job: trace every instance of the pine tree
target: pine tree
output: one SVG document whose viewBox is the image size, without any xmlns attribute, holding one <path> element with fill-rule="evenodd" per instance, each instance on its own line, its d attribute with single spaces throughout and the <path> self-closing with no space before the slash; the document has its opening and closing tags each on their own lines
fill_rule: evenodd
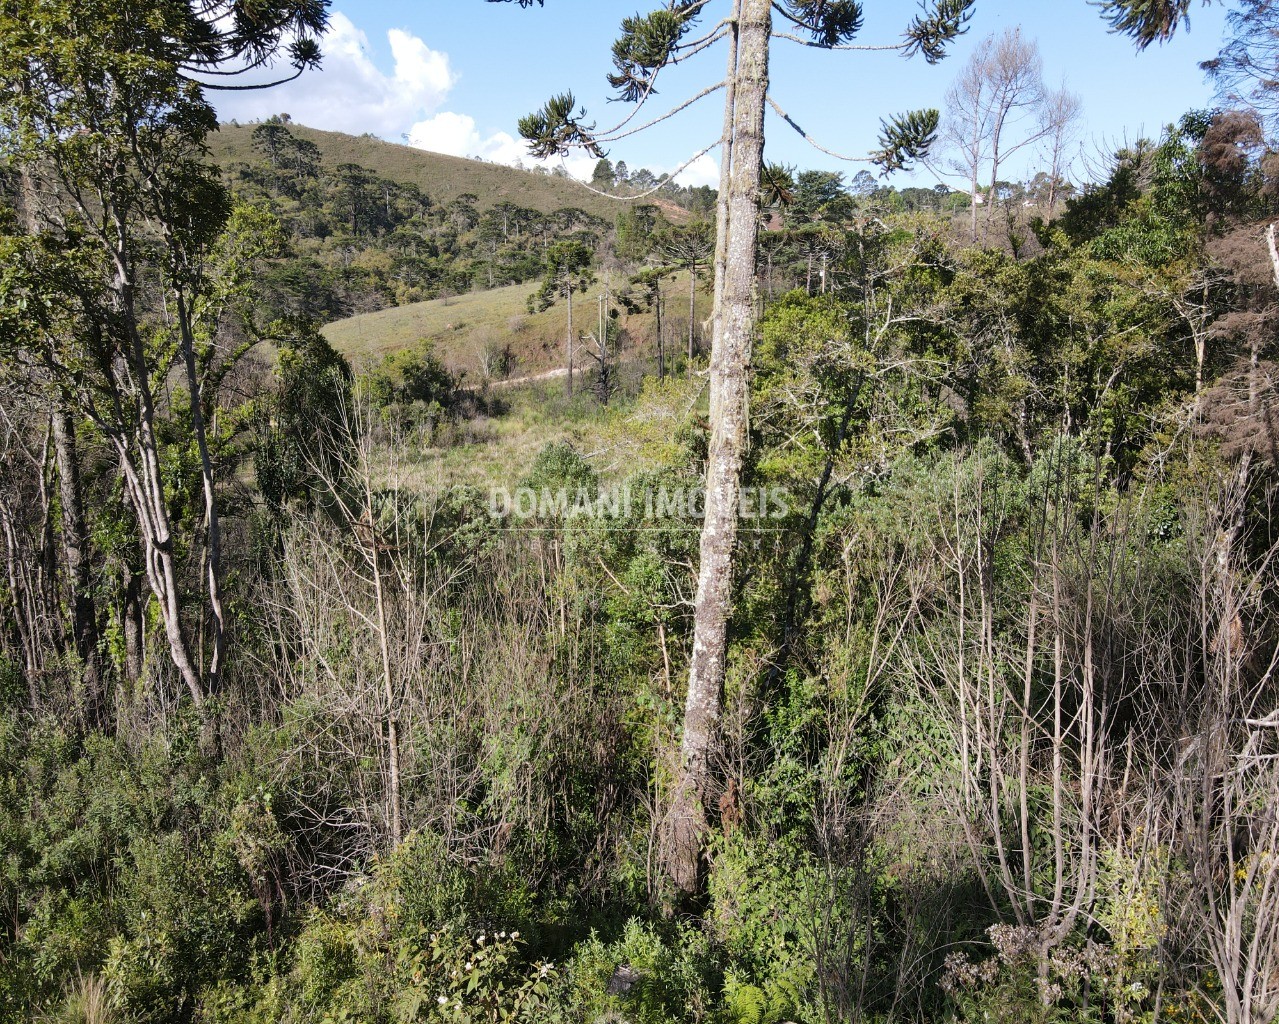
<svg viewBox="0 0 1279 1024">
<path fill-rule="evenodd" d="M 587 288 L 591 279 L 590 268 L 592 252 L 583 242 L 571 239 L 554 243 L 548 248 L 545 258 L 545 273 L 542 288 L 528 299 L 529 312 L 538 312 L 549 308 L 559 296 L 565 297 L 567 308 L 566 367 L 566 390 L 569 397 L 573 396 L 574 350 L 573 295 Z"/>
<path fill-rule="evenodd" d="M 723 42 L 727 50 L 728 75 L 694 99 L 725 91 L 724 132 L 711 148 L 721 146 L 721 179 L 717 209 L 710 403 L 711 429 L 693 644 L 679 767 L 663 831 L 662 861 L 670 877 L 685 893 L 698 890 L 708 826 L 705 809 L 716 798 L 712 761 L 718 737 L 732 595 L 739 492 L 748 430 L 748 380 L 755 315 L 754 300 L 766 105 L 782 111 L 768 94 L 770 53 L 774 40 L 825 49 L 864 49 L 854 42 L 864 22 L 862 4 L 854 0 L 672 0 L 650 14 L 625 18 L 612 54 L 615 71 L 607 77 L 620 100 L 645 105 L 651 98 L 662 70 Z M 630 120 L 608 133 L 589 123 L 570 92 L 553 98 L 539 111 L 521 120 L 519 128 L 534 155 L 545 158 L 578 149 L 602 159 L 606 145 L 620 137 Z M 965 31 L 974 0 L 928 0 L 897 41 L 882 46 L 908 57 L 921 54 L 930 64 L 942 59 L 947 45 Z M 904 168 L 926 152 L 936 135 L 939 113 L 929 109 L 885 120 L 878 150 L 867 159 L 886 171 Z M 705 15 L 720 6 L 731 9 L 700 37 L 692 31 Z M 774 31 L 774 8 L 785 22 L 784 30 Z M 515 0 L 524 8 L 535 0 Z"/>
</svg>

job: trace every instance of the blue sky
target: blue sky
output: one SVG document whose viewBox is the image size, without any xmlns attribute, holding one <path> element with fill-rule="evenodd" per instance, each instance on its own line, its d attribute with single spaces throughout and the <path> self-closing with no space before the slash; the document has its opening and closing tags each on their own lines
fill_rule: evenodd
<svg viewBox="0 0 1279 1024">
<path fill-rule="evenodd" d="M 554 93 L 571 89 L 601 126 L 620 120 L 630 109 L 608 99 L 609 50 L 622 17 L 653 5 L 643 0 L 548 0 L 544 9 L 472 0 L 427 0 L 423 2 L 335 0 L 324 68 L 277 90 L 217 96 L 221 116 L 246 121 L 283 111 L 314 127 L 375 135 L 457 155 L 530 164 L 516 133 L 516 121 Z M 1213 96 L 1196 64 L 1217 51 L 1225 22 L 1220 5 L 1196 11 L 1189 30 L 1169 44 L 1137 54 L 1128 39 L 1109 34 L 1096 8 L 1083 0 L 978 0 L 970 31 L 936 67 L 888 53 L 827 53 L 778 40 L 773 50 L 772 95 L 825 148 L 858 157 L 874 146 L 881 116 L 912 108 L 942 106 L 945 90 L 982 37 L 1015 25 L 1040 45 L 1048 84 L 1065 84 L 1082 98 L 1086 125 L 1082 144 L 1088 152 L 1111 149 L 1120 140 L 1154 133 L 1188 109 L 1209 105 Z M 717 137 L 723 108 L 716 94 L 675 119 L 611 148 L 609 156 L 635 167 L 672 172 Z M 717 48 L 665 74 L 650 111 L 655 115 L 722 77 L 725 57 Z M 771 113 L 767 131 L 768 159 L 794 165 L 855 173 L 863 165 L 842 163 L 816 151 Z M 868 0 L 862 43 L 893 41 L 917 8 L 914 0 Z M 690 183 L 715 183 L 717 153 L 695 163 L 684 176 Z M 593 159 L 569 160 L 571 172 L 588 177 Z M 716 0 L 707 10 L 721 16 L 728 0 Z"/>
</svg>

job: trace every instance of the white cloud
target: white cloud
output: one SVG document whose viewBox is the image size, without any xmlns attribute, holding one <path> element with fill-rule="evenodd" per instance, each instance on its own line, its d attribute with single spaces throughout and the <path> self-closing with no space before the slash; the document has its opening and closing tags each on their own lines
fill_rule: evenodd
<svg viewBox="0 0 1279 1024">
<path fill-rule="evenodd" d="M 447 53 L 431 49 L 421 38 L 398 28 L 386 33 L 394 69 L 387 75 L 371 60 L 368 36 L 343 13 L 334 11 L 322 42 L 323 62 L 318 70 L 306 72 L 300 79 L 268 90 L 211 94 L 223 119 L 250 121 L 287 111 L 296 122 L 315 128 L 358 134 L 371 133 L 395 142 L 405 137 L 410 145 L 426 150 L 510 165 L 566 167 L 570 176 L 589 182 L 597 160 L 587 155 L 540 161 L 529 156 L 525 143 L 505 130 L 482 134 L 472 116 L 442 109 L 457 80 Z M 719 175 L 717 159 L 708 154 L 698 158 L 676 178 L 681 184 L 718 186 Z M 671 167 L 647 164 L 654 175 L 675 170 Z M 628 162 L 634 170 L 645 164 L 637 160 Z"/>
<path fill-rule="evenodd" d="M 253 120 L 286 110 L 294 120 L 307 126 L 356 134 L 370 133 L 394 139 L 424 115 L 438 110 L 457 80 L 446 53 L 432 50 L 421 39 L 397 28 L 386 33 L 395 68 L 390 75 L 382 73 L 370 58 L 368 37 L 342 13 L 334 12 L 322 43 L 324 59 L 320 69 L 305 73 L 299 80 L 261 92 L 214 94 L 222 119 Z"/>
<path fill-rule="evenodd" d="M 573 178 L 588 182 L 591 178 L 598 159 L 587 155 L 570 156 L 561 163 L 560 159 L 538 160 L 528 154 L 525 142 L 501 131 L 485 136 L 480 133 L 474 119 L 468 115 L 444 111 L 415 124 L 408 133 L 408 144 L 417 148 L 460 157 L 477 157 L 490 162 L 529 167 L 539 165 L 552 169 L 563 166 Z M 719 164 L 711 154 L 703 154 L 677 175 L 679 184 L 693 187 L 707 185 L 717 188 L 720 180 Z M 658 165 L 648 167 L 657 177 L 674 169 Z M 630 166 L 638 170 L 639 163 Z"/>
<path fill-rule="evenodd" d="M 450 155 L 465 157 L 477 156 L 493 162 L 508 163 L 530 160 L 524 144 L 505 132 L 498 132 L 484 138 L 480 135 L 474 119 L 468 115 L 445 111 L 413 125 L 408 134 L 408 143 L 414 147 Z"/>
<path fill-rule="evenodd" d="M 695 160 L 675 178 L 679 184 L 691 187 L 696 187 L 705 185 L 718 189 L 720 181 L 720 168 L 717 160 L 709 154 L 704 154 Z"/>
<path fill-rule="evenodd" d="M 525 142 L 504 131 L 498 131 L 486 136 L 481 134 L 474 119 L 468 115 L 444 111 L 413 125 L 407 134 L 409 144 L 417 148 L 462 157 L 477 157 L 490 162 L 529 167 L 540 165 L 552 169 L 562 166 L 559 159 L 538 160 L 529 154 Z M 598 160 L 588 156 L 574 156 L 566 159 L 563 164 L 571 175 L 581 180 L 589 180 Z"/>
</svg>

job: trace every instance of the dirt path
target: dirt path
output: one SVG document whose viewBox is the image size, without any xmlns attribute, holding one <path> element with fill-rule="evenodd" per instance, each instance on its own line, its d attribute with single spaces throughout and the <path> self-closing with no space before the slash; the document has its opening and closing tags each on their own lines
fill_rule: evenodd
<svg viewBox="0 0 1279 1024">
<path fill-rule="evenodd" d="M 489 382 L 489 390 L 502 390 L 533 383 L 557 379 L 567 376 L 568 370 L 564 367 L 558 368 L 532 375 Z"/>
</svg>

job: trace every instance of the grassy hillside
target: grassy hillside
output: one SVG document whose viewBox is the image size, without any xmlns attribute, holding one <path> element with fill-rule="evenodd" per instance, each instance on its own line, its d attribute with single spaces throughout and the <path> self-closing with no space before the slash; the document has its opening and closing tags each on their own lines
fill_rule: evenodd
<svg viewBox="0 0 1279 1024">
<path fill-rule="evenodd" d="M 449 156 L 389 142 L 370 136 L 359 137 L 289 124 L 289 131 L 296 137 L 315 143 L 320 149 L 324 165 L 331 168 L 344 163 L 357 163 L 381 177 L 420 186 L 435 202 L 447 204 L 466 192 L 477 196 L 480 211 L 505 201 L 545 213 L 568 207 L 578 208 L 611 222 L 623 206 L 619 201 L 599 196 L 569 180 L 495 164 Z M 221 166 L 236 162 L 254 162 L 259 159 L 252 149 L 251 137 L 254 125 L 224 125 L 211 137 L 211 156 Z M 688 218 L 686 213 L 673 203 L 653 201 L 660 205 L 668 219 L 678 222 Z"/>
<path fill-rule="evenodd" d="M 503 375 L 499 367 L 505 361 L 510 376 L 530 375 L 563 366 L 568 312 L 562 301 L 542 313 L 528 314 L 525 300 L 536 288 L 530 283 L 395 307 L 334 322 L 323 329 L 330 342 L 358 367 L 427 340 L 451 371 L 464 372 L 469 380 Z M 687 333 L 687 274 L 681 274 L 668 283 L 664 332 L 669 353 L 674 357 L 685 349 Z M 651 312 L 622 317 L 623 357 L 654 355 L 656 346 L 656 322 Z M 575 329 L 591 330 L 596 322 L 599 285 L 574 301 Z M 699 340 L 702 320 L 710 315 L 710 296 L 699 288 L 697 307 Z M 584 353 L 578 364 L 587 368 L 592 362 Z"/>
</svg>

